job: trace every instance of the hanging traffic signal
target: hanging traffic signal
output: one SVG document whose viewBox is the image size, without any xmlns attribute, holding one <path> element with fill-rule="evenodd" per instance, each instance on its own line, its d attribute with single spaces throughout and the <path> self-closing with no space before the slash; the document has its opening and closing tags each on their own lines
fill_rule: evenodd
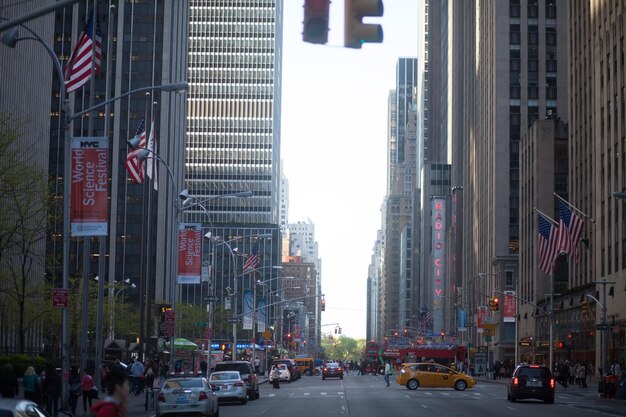
<svg viewBox="0 0 626 417">
<path fill-rule="evenodd" d="M 329 0 L 305 0 L 304 9 L 303 36 L 303 41 L 305 42 L 317 44 L 326 44 L 328 40 L 329 22 Z"/>
<path fill-rule="evenodd" d="M 499 311 L 499 299 L 496 297 L 495 296 L 493 300 L 494 306 L 494 311 Z"/>
<path fill-rule="evenodd" d="M 342 334 L 342 329 L 340 326 L 338 329 L 338 334 Z"/>
<path fill-rule="evenodd" d="M 363 23 L 362 19 L 365 17 L 379 16 L 383 16 L 384 8 L 382 0 L 345 0 L 345 10 L 344 43 L 345 47 L 360 49 L 363 43 L 370 42 L 379 43 L 383 41 L 383 30 L 381 25 L 375 24 Z"/>
<path fill-rule="evenodd" d="M 321 300 L 321 311 L 325 311 L 326 305 L 326 301 L 324 295 Z"/>
</svg>

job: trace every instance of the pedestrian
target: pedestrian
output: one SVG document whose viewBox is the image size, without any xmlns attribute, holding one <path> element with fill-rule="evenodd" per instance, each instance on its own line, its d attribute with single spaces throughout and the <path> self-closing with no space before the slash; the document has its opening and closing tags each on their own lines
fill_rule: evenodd
<svg viewBox="0 0 626 417">
<path fill-rule="evenodd" d="M 587 376 L 587 365 L 583 362 L 581 365 L 580 371 L 581 379 L 581 387 L 583 388 L 587 388 L 587 384 L 586 380 Z"/>
<path fill-rule="evenodd" d="M 46 375 L 42 385 L 42 390 L 46 404 L 46 409 L 50 415 L 56 417 L 57 415 L 59 399 L 61 395 L 61 390 L 62 380 L 56 369 L 53 365 L 49 364 L 46 369 Z"/>
<path fill-rule="evenodd" d="M 75 366 L 70 369 L 69 384 L 69 404 L 72 415 L 75 415 L 77 406 L 78 400 L 81 394 L 81 380 L 79 372 Z"/>
<path fill-rule="evenodd" d="M 163 361 L 161 361 L 159 365 L 158 372 L 158 379 L 159 387 L 162 387 L 167 377 L 168 372 L 169 370 L 169 366 Z"/>
<path fill-rule="evenodd" d="M 81 383 L 81 387 L 83 398 L 83 412 L 86 413 L 93 406 L 92 401 L 94 397 L 93 392 L 95 389 L 95 383 L 93 378 L 86 369 L 82 375 Z M 90 405 L 87 408 L 87 402 Z"/>
<path fill-rule="evenodd" d="M 207 376 L 208 365 L 206 360 L 202 359 L 202 360 L 199 365 L 200 371 L 201 376 L 206 378 Z"/>
<path fill-rule="evenodd" d="M 96 403 L 90 410 L 90 414 L 96 417 L 125 417 L 126 407 L 130 395 L 128 376 L 125 372 L 115 370 L 110 372 L 107 378 L 106 397 L 102 400 Z"/>
<path fill-rule="evenodd" d="M 254 364 L 255 374 L 257 375 L 259 374 L 260 366 L 260 360 L 257 356 L 254 360 Z"/>
<path fill-rule="evenodd" d="M 390 385 L 390 377 L 392 374 L 392 367 L 389 361 L 387 361 L 385 365 L 384 375 L 384 379 L 386 383 L 387 387 L 391 386 Z"/>
<path fill-rule="evenodd" d="M 26 370 L 26 371 L 23 377 L 24 399 L 32 401 L 38 404 L 40 403 L 40 379 L 31 365 Z"/>
<path fill-rule="evenodd" d="M 11 364 L 7 363 L 4 368 L 4 372 L 0 376 L 0 394 L 5 398 L 13 398 L 18 395 L 19 391 L 19 385 L 17 375 L 13 371 L 13 367 Z"/>
<path fill-rule="evenodd" d="M 105 392 L 106 380 L 109 370 L 109 369 L 107 365 L 103 363 L 100 368 L 101 385 L 100 389 L 104 392 Z"/>
<path fill-rule="evenodd" d="M 277 366 L 273 366 L 270 375 L 270 380 L 274 389 L 279 389 L 280 387 L 280 373 Z"/>
<path fill-rule="evenodd" d="M 142 392 L 142 380 L 145 370 L 144 366 L 139 359 L 135 359 L 131 367 L 131 392 L 138 396 Z"/>
<path fill-rule="evenodd" d="M 156 373 L 154 367 L 154 363 L 150 359 L 146 364 L 146 368 L 144 378 L 146 390 L 153 389 Z M 204 360 L 200 365 L 202 377 L 206 377 L 206 363 Z M 203 370 L 202 364 L 205 364 Z"/>
</svg>

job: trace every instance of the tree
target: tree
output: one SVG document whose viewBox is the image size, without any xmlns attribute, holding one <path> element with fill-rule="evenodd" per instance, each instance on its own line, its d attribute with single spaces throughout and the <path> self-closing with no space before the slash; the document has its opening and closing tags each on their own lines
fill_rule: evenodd
<svg viewBox="0 0 626 417">
<path fill-rule="evenodd" d="M 365 346 L 365 339 L 356 339 L 345 336 L 334 339 L 322 339 L 322 347 L 325 353 L 326 359 L 351 360 L 357 360 L 362 357 Z"/>
<path fill-rule="evenodd" d="M 2 206 L 2 215 L 0 219 L 0 292 L 2 308 L 2 316 L 8 318 L 8 326 L 0 330 L 14 335 L 16 349 L 20 354 L 25 352 L 27 335 L 33 332 L 35 326 L 46 313 L 45 302 L 45 282 L 44 278 L 47 199 L 47 184 L 45 172 L 28 164 L 24 155 L 20 154 L 18 146 L 19 132 L 15 127 L 16 123 L 7 116 L 0 115 L 0 199 Z"/>
</svg>

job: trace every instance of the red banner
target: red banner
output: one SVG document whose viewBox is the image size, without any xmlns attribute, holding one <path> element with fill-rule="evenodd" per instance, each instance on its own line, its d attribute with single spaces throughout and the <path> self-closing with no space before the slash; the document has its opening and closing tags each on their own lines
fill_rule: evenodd
<svg viewBox="0 0 626 417">
<path fill-rule="evenodd" d="M 69 299 L 69 290 L 65 288 L 54 288 L 53 291 L 52 303 L 54 308 L 67 308 Z"/>
<path fill-rule="evenodd" d="M 177 282 L 180 284 L 200 284 L 202 263 L 201 259 L 202 255 L 202 228 L 201 224 L 181 223 L 179 228 L 178 245 L 178 267 Z"/>
<path fill-rule="evenodd" d="M 108 236 L 108 196 L 109 198 L 108 137 L 81 137 L 72 139 L 71 178 L 71 208 L 70 215 L 72 236 Z"/>
<path fill-rule="evenodd" d="M 503 322 L 515 322 L 516 318 L 516 300 L 514 296 L 516 292 L 512 291 L 505 291 L 504 303 L 503 316 Z"/>
<path fill-rule="evenodd" d="M 477 317 L 476 321 L 477 331 L 478 333 L 482 333 L 484 329 L 485 320 L 487 313 L 487 307 L 485 306 L 479 306 L 477 312 Z"/>
</svg>

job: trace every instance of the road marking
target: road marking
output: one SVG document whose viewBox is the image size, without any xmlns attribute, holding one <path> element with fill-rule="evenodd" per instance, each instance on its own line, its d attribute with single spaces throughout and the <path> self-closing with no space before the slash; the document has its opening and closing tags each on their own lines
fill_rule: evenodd
<svg viewBox="0 0 626 417">
<path fill-rule="evenodd" d="M 474 391 L 474 395 L 478 396 L 482 396 L 482 394 L 475 392 Z"/>
<path fill-rule="evenodd" d="M 405 397 L 408 398 L 412 398 L 408 395 L 404 394 Z"/>
<path fill-rule="evenodd" d="M 507 406 L 508 409 L 515 411 L 517 411 L 515 408 L 511 407 L 509 407 Z"/>
<path fill-rule="evenodd" d="M 307 392 L 302 395 L 306 396 L 309 396 L 311 394 Z"/>
<path fill-rule="evenodd" d="M 342 395 L 343 397 L 344 393 L 345 392 L 337 392 L 338 395 Z"/>
<path fill-rule="evenodd" d="M 433 394 L 430 392 L 425 392 L 425 396 L 426 395 L 432 396 Z"/>
<path fill-rule="evenodd" d="M 490 393 L 491 396 L 497 396 L 500 394 L 496 393 Z"/>
<path fill-rule="evenodd" d="M 426 409 L 428 408 L 426 405 L 422 404 L 422 407 Z"/>
<path fill-rule="evenodd" d="M 325 392 L 321 392 L 320 395 L 325 396 L 328 394 Z"/>
<path fill-rule="evenodd" d="M 275 397 L 276 394 L 269 394 L 268 397 Z"/>
<path fill-rule="evenodd" d="M 442 395 L 446 396 L 450 396 L 450 394 L 449 393 L 441 392 Z"/>
</svg>

